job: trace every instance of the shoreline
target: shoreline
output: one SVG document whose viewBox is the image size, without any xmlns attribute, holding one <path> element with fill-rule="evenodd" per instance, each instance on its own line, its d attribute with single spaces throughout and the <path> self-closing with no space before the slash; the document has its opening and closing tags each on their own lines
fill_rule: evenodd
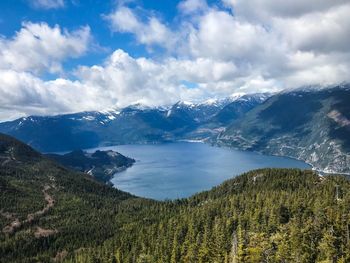
<svg viewBox="0 0 350 263">
<path fill-rule="evenodd" d="M 287 155 L 270 154 L 266 154 L 262 152 L 257 151 L 253 151 L 245 150 L 228 146 L 224 145 L 221 145 L 213 143 L 208 143 L 211 145 L 217 147 L 222 147 L 230 149 L 240 150 L 241 151 L 252 152 L 264 155 L 272 156 L 289 158 L 294 160 L 301 161 L 310 166 L 312 171 L 313 171 L 317 172 L 320 176 L 329 175 L 339 175 L 350 176 L 350 171 L 349 173 L 339 172 L 333 172 L 335 171 L 329 172 L 325 171 L 317 168 L 311 163 L 305 160 Z M 207 143 L 208 142 L 203 141 L 203 143 Z"/>
<path fill-rule="evenodd" d="M 350 173 L 339 172 L 333 171 L 327 171 L 317 168 L 316 166 L 309 162 L 305 160 L 291 156 L 286 155 L 272 154 L 268 154 L 258 151 L 253 151 L 241 149 L 224 145 L 221 145 L 209 142 L 205 139 L 180 139 L 178 140 L 155 143 L 143 143 L 125 144 L 107 145 L 109 146 L 103 145 L 94 148 L 84 149 L 85 150 L 89 150 L 107 147 L 111 147 L 125 145 L 154 145 L 166 143 L 176 143 L 180 142 L 195 143 L 200 143 L 209 145 L 215 147 L 222 147 L 224 148 L 237 150 L 245 152 L 251 152 L 256 153 L 262 155 L 280 157 L 289 158 L 294 160 L 301 161 L 308 165 L 312 171 L 313 171 L 317 172 L 320 176 L 331 175 L 337 175 L 350 176 Z"/>
</svg>

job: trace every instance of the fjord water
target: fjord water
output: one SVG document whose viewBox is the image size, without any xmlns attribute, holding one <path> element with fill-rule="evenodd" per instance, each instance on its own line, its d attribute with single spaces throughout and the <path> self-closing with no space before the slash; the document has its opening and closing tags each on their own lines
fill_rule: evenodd
<svg viewBox="0 0 350 263">
<path fill-rule="evenodd" d="M 98 148 L 102 150 L 112 149 L 135 159 L 136 163 L 130 168 L 122 172 L 116 174 L 111 181 L 115 187 L 138 196 L 160 200 L 187 197 L 200 191 L 207 190 L 217 185 L 230 178 L 250 170 L 269 167 L 282 168 L 295 168 L 308 169 L 311 167 L 304 162 L 288 158 L 262 155 L 257 153 L 215 147 L 201 143 L 194 143 L 180 142 L 155 145 L 124 145 Z"/>
</svg>

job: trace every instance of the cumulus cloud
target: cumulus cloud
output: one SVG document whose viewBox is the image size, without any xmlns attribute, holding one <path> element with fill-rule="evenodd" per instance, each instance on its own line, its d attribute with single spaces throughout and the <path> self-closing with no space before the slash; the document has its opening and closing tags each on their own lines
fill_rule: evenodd
<svg viewBox="0 0 350 263">
<path fill-rule="evenodd" d="M 274 92 L 286 88 L 292 88 L 304 85 L 327 85 L 350 81 L 350 21 L 348 17 L 350 10 L 350 2 L 343 0 L 325 0 L 295 1 L 291 4 L 275 0 L 222 0 L 224 5 L 231 8 L 224 8 L 220 5 L 210 5 L 204 0 L 183 0 L 178 6 L 179 15 L 172 21 L 163 22 L 154 12 L 130 7 L 128 1 L 124 1 L 105 17 L 112 31 L 118 34 L 128 33 L 133 34 L 138 44 L 146 46 L 150 51 L 153 46 L 163 47 L 167 52 L 146 57 L 134 57 L 125 51 L 117 49 L 105 59 L 103 63 L 90 66 L 81 65 L 74 71 L 75 81 L 61 78 L 45 82 L 36 75 L 41 72 L 59 72 L 65 59 L 80 56 L 86 52 L 90 41 L 90 30 L 87 26 L 74 31 L 62 30 L 59 26 L 51 27 L 46 24 L 37 24 L 25 23 L 20 31 L 11 39 L 1 38 L 0 43 L 0 104 L 2 115 L 9 118 L 15 115 L 68 113 L 85 110 L 101 110 L 107 108 L 123 107 L 135 103 L 142 103 L 151 106 L 168 104 L 181 100 L 192 100 L 197 101 L 215 97 L 223 97 L 235 93 Z M 190 87 L 185 83 L 194 83 Z"/>
<path fill-rule="evenodd" d="M 271 18 L 278 17 L 286 18 L 291 17 L 299 17 L 308 14 L 318 12 L 323 12 L 328 10 L 336 6 L 342 5 L 348 3 L 348 0 L 311 0 L 307 1 L 301 0 L 288 1 L 272 0 L 248 0 L 250 1 L 242 0 L 222 0 L 224 4 L 232 8 L 234 13 L 240 17 L 244 17 L 250 20 L 260 20 L 261 23 L 265 23 L 271 19 Z"/>
<path fill-rule="evenodd" d="M 348 73 L 350 69 L 350 52 L 348 43 L 350 39 L 349 20 L 346 15 L 350 13 L 350 4 L 344 0 L 301 1 L 297 0 L 293 5 L 275 0 L 254 0 L 250 1 L 236 0 L 223 0 L 225 5 L 232 7 L 232 11 L 215 6 L 209 6 L 205 0 L 185 0 L 179 3 L 178 8 L 181 15 L 176 26 L 170 27 L 157 20 L 162 26 L 161 34 L 149 29 L 151 16 L 145 20 L 135 11 L 124 5 L 120 5 L 109 17 L 111 24 L 115 31 L 133 33 L 140 44 L 148 46 L 156 44 L 176 51 L 171 56 L 156 62 L 145 58 L 131 58 L 132 63 L 127 67 L 123 64 L 123 81 L 110 78 L 117 76 L 116 69 L 120 73 L 120 64 L 111 63 L 93 68 L 81 68 L 81 78 L 85 80 L 94 75 L 94 81 L 89 85 L 98 85 L 103 82 L 105 86 L 124 86 L 115 93 L 116 98 L 127 98 L 128 103 L 140 98 L 146 103 L 166 103 L 180 98 L 191 99 L 201 99 L 211 96 L 223 96 L 238 92 L 273 92 L 283 89 L 315 84 L 328 85 L 350 80 Z M 197 84 L 195 89 L 188 89 L 181 84 L 183 80 Z M 132 76 L 124 75 L 126 71 L 133 72 Z M 174 42 L 169 45 L 169 38 Z M 159 98 L 154 94 L 161 94 Z M 168 101 L 163 97 L 168 96 Z"/>
<path fill-rule="evenodd" d="M 114 26 L 121 32 L 133 33 L 140 44 L 150 45 L 155 44 L 161 45 L 165 48 L 172 47 L 174 59 L 185 57 L 193 62 L 204 58 L 212 63 L 229 62 L 235 65 L 236 71 L 227 78 L 232 90 L 240 88 L 236 84 L 247 87 L 256 80 L 264 79 L 266 83 L 273 83 L 271 90 L 278 86 L 282 88 L 300 85 L 327 84 L 349 81 L 349 77 L 343 73 L 350 69 L 350 63 L 348 59 L 350 51 L 350 31 L 348 15 L 350 11 L 350 3 L 346 0 L 326 0 L 296 1 L 292 4 L 275 0 L 223 0 L 224 5 L 232 7 L 232 11 L 215 6 L 209 6 L 205 0 L 185 0 L 179 3 L 178 8 L 181 14 L 192 14 L 181 18 L 176 27 L 169 28 L 162 24 L 164 34 L 153 33 L 162 39 L 162 41 L 147 41 L 141 37 L 150 24 L 142 25 L 140 16 L 125 5 L 119 6 L 114 14 L 119 19 L 114 19 Z M 169 45 L 169 39 L 173 39 L 172 45 Z M 151 39 L 155 39 L 151 34 L 147 34 Z M 327 74 L 317 77 L 322 72 Z M 165 61 L 163 66 L 169 66 Z M 221 86 L 222 82 L 216 85 Z"/>
<path fill-rule="evenodd" d="M 207 87 L 207 85 L 219 84 L 221 82 L 226 82 L 228 77 L 235 74 L 236 68 L 234 64 L 230 62 L 214 62 L 207 59 L 185 60 L 170 58 L 160 62 L 145 58 L 133 58 L 128 54 L 121 50 L 116 50 L 106 61 L 103 65 L 88 67 L 83 66 L 78 69 L 76 74 L 83 83 L 89 86 L 100 87 L 106 94 L 106 98 L 109 98 L 109 105 L 114 106 L 123 107 L 135 103 L 142 103 L 151 106 L 157 106 L 172 103 L 179 100 L 189 99 L 198 100 L 209 93 L 214 94 Z M 181 84 L 184 80 L 200 84 L 198 88 L 190 89 Z M 226 93 L 227 89 L 221 92 Z"/>
<path fill-rule="evenodd" d="M 55 9 L 62 8 L 66 5 L 65 4 L 64 0 L 29 0 L 31 5 L 35 8 L 42 9 Z"/>
<path fill-rule="evenodd" d="M 17 117 L 25 115 L 48 115 L 69 112 L 78 110 L 79 108 L 86 109 L 90 107 L 95 107 L 98 105 L 93 105 L 95 102 L 91 97 L 98 95 L 93 88 L 84 87 L 80 82 L 61 79 L 57 79 L 52 81 L 44 81 L 41 79 L 30 73 L 20 72 L 13 70 L 0 70 L 0 97 L 1 113 L 5 119 Z M 81 94 L 85 94 L 87 96 L 81 96 Z M 96 100 L 98 103 L 98 98 Z"/>
<path fill-rule="evenodd" d="M 118 6 L 115 11 L 105 17 L 110 23 L 112 31 L 114 32 L 131 33 L 135 35 L 139 43 L 144 44 L 148 46 L 157 45 L 164 46 L 170 48 L 174 44 L 173 40 L 175 37 L 165 24 L 162 23 L 159 19 L 152 15 L 147 16 L 142 20 L 135 12 L 135 11 L 125 6 Z"/>
<path fill-rule="evenodd" d="M 268 51 L 270 41 L 274 44 L 274 36 L 271 36 L 262 26 L 240 21 L 227 12 L 212 10 L 201 16 L 195 30 L 192 30 L 189 35 L 188 47 L 187 49 L 195 57 L 208 57 L 215 59 L 227 60 L 241 62 L 253 60 L 257 55 Z"/>
<path fill-rule="evenodd" d="M 347 5 L 337 6 L 325 12 L 319 12 L 308 14 L 298 18 L 290 19 L 283 19 L 279 18 L 275 19 L 273 24 L 276 31 L 278 31 L 289 44 L 291 48 L 306 51 L 327 53 L 332 52 L 350 52 L 350 47 L 349 43 L 350 39 L 350 21 L 349 17 L 350 11 L 350 4 Z"/>
<path fill-rule="evenodd" d="M 191 14 L 206 10 L 208 9 L 208 6 L 206 1 L 204 0 L 187 0 L 180 2 L 178 5 L 178 9 L 184 14 Z"/>
<path fill-rule="evenodd" d="M 19 71 L 29 71 L 35 73 L 39 73 L 44 71 L 48 71 L 52 73 L 56 73 L 62 70 L 62 63 L 65 59 L 79 57 L 87 51 L 91 39 L 90 30 L 88 26 L 83 27 L 75 31 L 69 32 L 67 30 L 61 29 L 58 25 L 51 27 L 45 23 L 38 23 L 24 22 L 21 29 L 15 35 L 12 39 L 0 38 L 0 68 L 5 69 L 11 69 Z"/>
<path fill-rule="evenodd" d="M 45 81 L 30 73 L 20 72 L 13 70 L 0 70 L 0 102 L 2 113 L 11 117 L 17 108 L 17 115 L 44 114 L 52 114 L 74 112 L 89 110 L 103 110 L 107 108 L 114 108 L 123 107 L 136 103 L 152 106 L 168 105 L 179 100 L 196 100 L 207 97 L 213 97 L 230 92 L 230 88 L 227 84 L 236 72 L 236 66 L 231 62 L 214 62 L 208 59 L 182 60 L 171 58 L 165 61 L 159 62 L 142 57 L 134 58 L 122 50 L 117 50 L 101 65 L 95 65 L 90 67 L 84 66 L 79 67 L 75 72 L 77 80 L 73 81 L 61 78 L 50 81 Z M 183 80 L 198 83 L 198 87 L 190 89 L 183 84 Z"/>
</svg>

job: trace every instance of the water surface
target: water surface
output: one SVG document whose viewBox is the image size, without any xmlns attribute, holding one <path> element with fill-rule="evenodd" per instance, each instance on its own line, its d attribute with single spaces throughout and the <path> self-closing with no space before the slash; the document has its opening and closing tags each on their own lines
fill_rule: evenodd
<svg viewBox="0 0 350 263">
<path fill-rule="evenodd" d="M 111 181 L 116 188 L 126 191 L 138 196 L 146 197 L 160 200 L 187 197 L 197 192 L 210 189 L 228 179 L 250 170 L 269 167 L 282 168 L 296 168 L 307 169 L 311 167 L 303 162 L 289 158 L 263 155 L 256 153 L 216 147 L 201 143 L 194 143 L 180 142 L 155 145 L 123 145 L 98 148 L 102 150 L 112 149 L 135 159 L 136 163 L 130 168 L 120 173 L 117 173 Z"/>
</svg>

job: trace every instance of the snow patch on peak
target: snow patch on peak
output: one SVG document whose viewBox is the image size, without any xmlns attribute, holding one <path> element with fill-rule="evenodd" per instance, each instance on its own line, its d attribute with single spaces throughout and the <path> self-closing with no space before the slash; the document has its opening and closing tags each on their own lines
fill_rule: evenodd
<svg viewBox="0 0 350 263">
<path fill-rule="evenodd" d="M 152 108 L 144 104 L 140 103 L 136 103 L 136 104 L 129 105 L 129 106 L 125 108 L 128 108 L 136 110 L 146 110 Z"/>
<path fill-rule="evenodd" d="M 107 109 L 99 111 L 99 113 L 107 115 L 110 114 L 118 114 L 121 112 L 117 109 Z"/>
<path fill-rule="evenodd" d="M 184 107 L 192 108 L 196 106 L 197 105 L 193 103 L 188 101 L 180 101 L 175 104 L 174 105 L 175 107 L 179 109 L 179 108 Z"/>
<path fill-rule="evenodd" d="M 207 100 L 200 104 L 207 105 L 217 105 L 220 101 L 221 100 L 217 99 L 211 98 L 213 99 L 209 99 Z"/>
<path fill-rule="evenodd" d="M 238 92 L 236 93 L 234 93 L 229 96 L 229 100 L 230 99 L 233 101 L 237 100 L 246 95 L 246 93 Z"/>
<path fill-rule="evenodd" d="M 107 117 L 109 120 L 113 120 L 117 118 L 116 117 L 112 115 L 108 115 Z"/>
<path fill-rule="evenodd" d="M 180 104 L 188 106 L 194 106 L 195 104 L 191 102 L 187 101 L 182 101 L 178 104 Z"/>
<path fill-rule="evenodd" d="M 82 119 L 89 121 L 91 121 L 95 120 L 95 117 L 93 116 L 84 116 Z"/>
</svg>

